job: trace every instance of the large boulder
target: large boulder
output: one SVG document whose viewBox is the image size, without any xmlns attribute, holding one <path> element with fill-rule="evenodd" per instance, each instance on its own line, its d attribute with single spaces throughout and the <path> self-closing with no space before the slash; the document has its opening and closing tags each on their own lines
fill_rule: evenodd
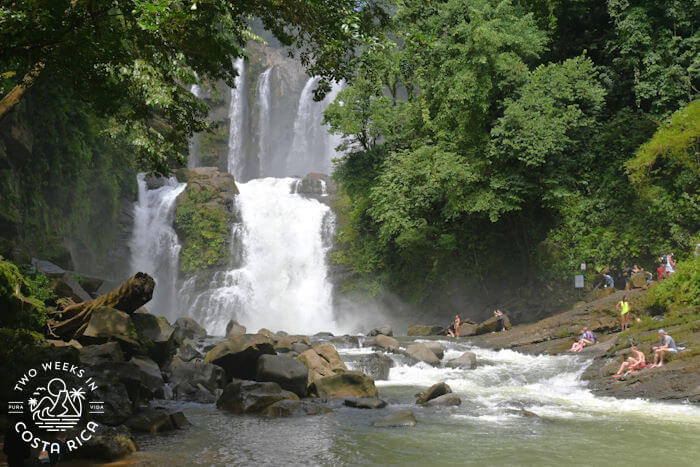
<svg viewBox="0 0 700 467">
<path fill-rule="evenodd" d="M 380 334 L 375 337 L 370 338 L 365 341 L 365 345 L 382 349 L 386 351 L 396 351 L 399 347 L 399 342 L 395 338 Z"/>
<path fill-rule="evenodd" d="M 329 366 L 327 361 L 317 354 L 315 350 L 309 349 L 300 354 L 297 358 L 300 362 L 306 366 L 308 370 L 307 388 L 311 386 L 314 382 L 323 377 L 334 375 L 335 373 Z"/>
<path fill-rule="evenodd" d="M 287 356 L 273 355 L 262 355 L 258 358 L 257 365 L 256 380 L 261 381 L 269 381 L 278 383 L 282 388 L 292 392 L 300 396 L 304 396 L 307 390 L 308 368 L 302 363 L 296 359 Z"/>
<path fill-rule="evenodd" d="M 444 382 L 440 382 L 435 384 L 429 388 L 425 391 L 416 395 L 417 397 L 416 404 L 424 404 L 429 401 L 438 397 L 442 396 L 446 394 L 452 393 L 451 387 Z"/>
<path fill-rule="evenodd" d="M 116 336 L 128 336 L 133 333 L 133 323 L 131 317 L 127 313 L 105 306 L 94 309 L 92 313 L 87 327 L 82 336 L 83 340 L 90 343 L 97 342 L 103 342 Z"/>
<path fill-rule="evenodd" d="M 129 362 L 135 365 L 140 376 L 142 385 L 147 388 L 149 392 L 157 396 L 162 395 L 163 391 L 164 382 L 161 371 L 157 363 L 147 357 L 132 357 Z"/>
<path fill-rule="evenodd" d="M 639 272 L 634 274 L 630 278 L 630 283 L 632 288 L 639 288 L 646 289 L 648 286 L 646 275 L 644 272 Z"/>
<path fill-rule="evenodd" d="M 277 417 L 285 417 L 309 415 L 317 415 L 331 412 L 331 410 L 323 406 L 316 401 L 308 399 L 304 400 L 299 400 L 285 399 L 274 403 L 266 408 L 263 412 L 265 415 Z"/>
<path fill-rule="evenodd" d="M 317 379 L 313 385 L 314 392 L 320 397 L 327 399 L 334 397 L 345 397 L 350 396 L 375 398 L 379 395 L 373 380 L 362 372 L 356 371 L 347 371 L 345 372 Z"/>
<path fill-rule="evenodd" d="M 230 320 L 226 327 L 226 337 L 228 338 L 246 334 L 246 327 L 241 325 L 235 320 Z"/>
<path fill-rule="evenodd" d="M 476 368 L 476 357 L 474 353 L 467 351 L 458 357 L 447 362 L 444 366 L 451 368 L 468 369 L 472 369 Z"/>
<path fill-rule="evenodd" d="M 294 335 L 290 335 L 278 333 L 274 338 L 275 346 L 275 350 L 278 352 L 284 353 L 292 351 L 296 351 L 295 348 L 303 348 L 300 353 L 306 350 L 311 347 L 311 342 L 307 336 Z M 295 344 L 301 344 L 301 347 L 296 347 Z"/>
<path fill-rule="evenodd" d="M 177 349 L 175 355 L 184 361 L 190 361 L 196 359 L 201 359 L 205 356 L 200 352 L 199 346 L 193 340 L 185 338 Z"/>
<path fill-rule="evenodd" d="M 412 411 L 401 411 L 390 415 L 386 417 L 375 420 L 372 424 L 375 427 L 412 427 L 416 425 L 416 420 Z"/>
<path fill-rule="evenodd" d="M 460 337 L 462 337 L 471 336 L 476 334 L 476 330 L 478 326 L 477 324 L 469 323 L 462 323 L 460 326 Z"/>
<path fill-rule="evenodd" d="M 393 336 L 393 334 L 392 329 L 390 325 L 385 325 L 378 327 L 374 328 L 367 333 L 367 336 L 373 337 L 372 336 L 384 335 L 387 336 Z"/>
<path fill-rule="evenodd" d="M 394 365 L 394 361 L 388 356 L 382 353 L 375 353 L 361 357 L 358 363 L 359 369 L 376 381 L 379 380 L 388 380 L 390 370 Z"/>
<path fill-rule="evenodd" d="M 125 385 L 117 381 L 106 383 L 99 381 L 98 388 L 92 393 L 95 400 L 103 401 L 103 413 L 95 415 L 94 420 L 102 424 L 113 426 L 120 425 L 134 413 L 134 405 L 131 400 Z"/>
<path fill-rule="evenodd" d="M 135 312 L 130 316 L 134 325 L 138 339 L 147 350 L 150 357 L 161 363 L 168 358 L 169 350 L 169 341 L 174 329 L 165 317 L 157 316 L 143 312 Z"/>
<path fill-rule="evenodd" d="M 476 329 L 475 334 L 479 335 L 498 331 L 500 326 L 499 322 L 498 317 L 494 316 L 479 324 Z M 504 314 L 503 319 L 506 329 L 510 329 L 512 327 L 509 318 Z"/>
<path fill-rule="evenodd" d="M 277 383 L 271 382 L 256 382 L 236 379 L 226 386 L 222 394 L 217 401 L 217 408 L 238 414 L 245 413 L 257 413 L 261 412 L 274 403 L 285 399 L 298 400 L 298 396 L 290 391 L 283 390 Z"/>
<path fill-rule="evenodd" d="M 416 343 L 410 345 L 406 347 L 405 355 L 415 362 L 424 362 L 434 366 L 438 365 L 440 361 L 433 351 L 424 344 L 420 343 Z"/>
<path fill-rule="evenodd" d="M 342 360 L 334 346 L 330 344 L 319 344 L 313 347 L 313 348 L 316 353 L 328 362 L 329 368 L 335 372 L 343 371 L 347 371 L 347 367 Z"/>
<path fill-rule="evenodd" d="M 461 400 L 459 396 L 453 393 L 449 393 L 434 398 L 427 401 L 422 405 L 434 407 L 439 406 L 445 407 L 448 406 L 457 406 L 461 404 Z"/>
<path fill-rule="evenodd" d="M 125 360 L 121 348 L 117 342 L 106 342 L 108 343 L 97 345 L 90 345 L 82 347 L 79 351 L 79 359 L 80 363 L 90 366 L 105 362 L 122 362 Z"/>
<path fill-rule="evenodd" d="M 444 327 L 438 326 L 416 325 L 411 327 L 408 331 L 408 336 L 428 336 L 445 335 L 446 331 Z"/>
<path fill-rule="evenodd" d="M 82 443 L 77 450 L 71 452 L 71 458 L 88 459 L 92 462 L 97 461 L 103 461 L 107 462 L 116 460 L 124 457 L 137 451 L 137 446 L 133 439 L 129 430 L 124 426 L 110 427 L 99 425 L 90 439 Z"/>
<path fill-rule="evenodd" d="M 442 359 L 444 355 L 444 347 L 438 342 L 425 342 L 424 345 L 429 349 L 436 355 L 438 359 Z"/>
<path fill-rule="evenodd" d="M 200 361 L 191 361 L 187 362 L 182 360 L 176 356 L 170 362 L 168 366 L 168 380 L 173 390 L 173 395 L 174 399 L 179 400 L 203 402 L 215 402 L 217 390 L 224 387 L 226 378 L 224 370 L 220 367 L 213 364 Z"/>
<path fill-rule="evenodd" d="M 273 355 L 275 354 L 273 341 L 267 337 L 259 334 L 246 334 L 228 339 L 216 346 L 206 354 L 205 362 L 217 365 L 224 369 L 228 380 L 235 378 L 251 380 L 255 378 L 257 370 L 257 360 L 262 355 L 268 354 Z"/>
<path fill-rule="evenodd" d="M 354 397 L 344 399 L 344 405 L 350 407 L 354 408 L 369 409 L 380 409 L 386 407 L 387 403 L 386 401 L 376 398 Z"/>
<path fill-rule="evenodd" d="M 187 317 L 182 317 L 177 319 L 173 325 L 173 331 L 171 335 L 171 340 L 175 345 L 175 347 L 179 346 L 185 338 L 195 340 L 203 338 L 207 336 L 206 330 L 197 323 L 194 319 Z"/>
<path fill-rule="evenodd" d="M 69 298 L 73 300 L 73 302 L 78 303 L 84 302 L 92 300 L 92 296 L 86 291 L 84 289 L 72 275 L 66 274 L 61 277 L 51 280 L 49 286 L 57 297 L 62 298 Z"/>
</svg>

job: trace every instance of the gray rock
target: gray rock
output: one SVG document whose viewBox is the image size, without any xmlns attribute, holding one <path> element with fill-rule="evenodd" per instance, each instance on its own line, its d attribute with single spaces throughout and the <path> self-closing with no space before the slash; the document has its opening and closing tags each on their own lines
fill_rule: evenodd
<svg viewBox="0 0 700 467">
<path fill-rule="evenodd" d="M 98 384 L 98 389 L 93 392 L 94 400 L 103 401 L 104 413 L 95 415 L 94 420 L 102 424 L 113 426 L 122 424 L 133 412 L 133 405 L 126 388 L 124 384 L 118 382 L 102 383 Z"/>
<path fill-rule="evenodd" d="M 460 356 L 455 359 L 449 361 L 444 365 L 450 368 L 473 369 L 477 366 L 475 353 L 467 351 Z"/>
<path fill-rule="evenodd" d="M 479 335 L 498 331 L 500 326 L 498 318 L 494 316 L 479 324 L 475 330 L 475 334 Z M 503 319 L 506 329 L 511 329 L 511 324 L 509 318 L 504 314 Z"/>
<path fill-rule="evenodd" d="M 317 402 L 309 399 L 303 400 L 296 400 L 286 399 L 274 403 L 266 408 L 263 413 L 268 416 L 281 417 L 285 417 L 309 415 L 318 415 L 331 412 L 331 410 L 323 406 Z"/>
<path fill-rule="evenodd" d="M 375 398 L 379 395 L 373 380 L 362 372 L 356 371 L 348 371 L 341 373 L 327 376 L 317 379 L 314 383 L 312 389 L 318 396 L 325 399 L 329 399 L 335 397 L 364 397 Z"/>
<path fill-rule="evenodd" d="M 311 347 L 311 346 L 306 344 L 302 342 L 296 342 L 292 344 L 292 351 L 296 352 L 300 354 L 312 348 Z"/>
<path fill-rule="evenodd" d="M 169 431 L 191 425 L 182 412 L 173 412 L 163 409 L 146 408 L 129 418 L 125 423 L 133 432 L 137 432 L 153 434 Z"/>
<path fill-rule="evenodd" d="M 241 325 L 235 320 L 230 320 L 226 327 L 226 337 L 233 337 L 246 334 L 246 327 Z"/>
<path fill-rule="evenodd" d="M 206 337 L 207 335 L 206 330 L 197 323 L 194 319 L 187 317 L 182 317 L 177 319 L 173 325 L 173 331 L 171 335 L 171 339 L 174 343 L 176 347 L 180 345 L 185 338 L 195 340 Z"/>
<path fill-rule="evenodd" d="M 225 383 L 225 374 L 223 369 L 218 366 L 200 361 L 194 361 L 186 362 L 175 356 L 168 365 L 168 380 L 173 388 L 173 397 L 177 400 L 204 402 L 215 402 L 217 390 L 224 387 Z"/>
<path fill-rule="evenodd" d="M 438 397 L 442 396 L 446 394 L 452 393 L 451 387 L 444 382 L 440 382 L 435 384 L 429 388 L 424 392 L 415 395 L 418 399 L 416 401 L 417 404 L 424 404 L 429 401 Z"/>
<path fill-rule="evenodd" d="M 140 312 L 131 314 L 131 319 L 134 324 L 139 341 L 148 351 L 149 356 L 158 362 L 162 363 L 168 358 L 170 351 L 169 341 L 174 329 L 165 317 Z"/>
<path fill-rule="evenodd" d="M 399 342 L 395 338 L 380 334 L 366 341 L 365 340 L 365 345 L 369 345 L 376 348 L 380 348 L 387 351 L 396 351 L 399 347 Z"/>
<path fill-rule="evenodd" d="M 86 329 L 82 336 L 86 341 L 93 342 L 104 341 L 117 335 L 128 336 L 132 323 L 131 317 L 127 313 L 108 307 L 98 307 L 92 313 Z"/>
<path fill-rule="evenodd" d="M 438 406 L 457 406 L 461 404 L 461 400 L 459 396 L 453 393 L 449 393 L 430 399 L 422 405 L 433 407 Z"/>
<path fill-rule="evenodd" d="M 367 336 L 376 336 L 378 335 L 393 336 L 393 334 L 392 329 L 390 325 L 386 325 L 374 328 L 367 333 Z"/>
<path fill-rule="evenodd" d="M 444 349 L 442 345 L 438 342 L 427 342 L 423 344 L 430 349 L 437 357 L 438 359 L 442 359 L 444 355 Z"/>
<path fill-rule="evenodd" d="M 415 343 L 417 344 L 412 344 L 407 347 L 405 355 L 415 362 L 424 362 L 434 366 L 437 366 L 439 363 L 439 359 L 425 344 L 419 343 Z"/>
<path fill-rule="evenodd" d="M 438 326 L 415 325 L 408 330 L 408 336 L 426 336 L 445 335 L 446 331 L 444 327 Z"/>
<path fill-rule="evenodd" d="M 372 425 L 375 427 L 412 427 L 416 425 L 416 420 L 412 411 L 400 411 L 386 417 L 375 420 Z"/>
<path fill-rule="evenodd" d="M 110 427 L 100 425 L 90 439 L 79 446 L 77 450 L 71 452 L 71 458 L 89 459 L 91 461 L 113 461 L 124 457 L 136 451 L 137 447 L 128 428 L 124 426 Z"/>
<path fill-rule="evenodd" d="M 274 345 L 271 339 L 259 334 L 246 334 L 241 336 L 237 336 L 226 340 L 208 352 L 205 358 L 205 362 L 217 365 L 224 369 L 228 380 L 235 378 L 247 379 L 251 380 L 255 378 L 257 370 L 257 361 L 260 356 L 266 354 L 275 355 Z"/>
<path fill-rule="evenodd" d="M 258 382 L 242 380 L 234 380 L 226 386 L 222 394 L 217 401 L 217 408 L 239 414 L 244 413 L 257 413 L 262 412 L 271 405 L 281 400 L 287 399 L 296 400 L 300 399 L 294 393 L 282 389 L 277 383 L 271 382 Z"/>
<path fill-rule="evenodd" d="M 147 357 L 132 357 L 129 362 L 135 365 L 140 373 L 141 383 L 152 393 L 157 396 L 163 392 L 164 381 L 159 366 L 154 361 Z"/>
<path fill-rule="evenodd" d="M 79 360 L 82 364 L 91 366 L 106 362 L 124 362 L 124 356 L 120 346 L 117 342 L 109 342 L 101 345 L 90 345 L 82 347 L 79 352 Z"/>
<path fill-rule="evenodd" d="M 376 381 L 379 380 L 387 380 L 389 376 L 390 370 L 394 365 L 394 361 L 388 356 L 382 353 L 375 353 L 361 357 L 358 363 L 360 370 Z"/>
<path fill-rule="evenodd" d="M 190 339 L 185 338 L 178 348 L 175 355 L 185 362 L 195 359 L 200 359 L 205 356 L 200 352 L 196 343 Z"/>
<path fill-rule="evenodd" d="M 330 332 L 319 332 L 315 334 L 314 333 L 314 337 L 334 337 L 334 334 Z"/>
<path fill-rule="evenodd" d="M 262 355 L 258 358 L 257 365 L 256 380 L 261 381 L 269 381 L 278 383 L 282 388 L 292 392 L 300 396 L 306 395 L 308 374 L 308 369 L 304 364 L 297 360 L 288 356 L 268 355 Z"/>
<path fill-rule="evenodd" d="M 380 409 L 386 407 L 387 404 L 386 401 L 376 398 L 346 398 L 343 405 L 354 408 L 369 409 Z"/>
</svg>

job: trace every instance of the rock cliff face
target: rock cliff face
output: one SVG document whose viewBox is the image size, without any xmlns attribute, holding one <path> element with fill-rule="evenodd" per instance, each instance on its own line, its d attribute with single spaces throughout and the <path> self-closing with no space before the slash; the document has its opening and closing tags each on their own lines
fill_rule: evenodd
<svg viewBox="0 0 700 467">
<path fill-rule="evenodd" d="M 180 253 L 180 267 L 182 273 L 189 274 L 204 270 L 223 267 L 228 264 L 231 248 L 231 226 L 237 219 L 235 197 L 239 192 L 235 184 L 233 176 L 213 167 L 202 167 L 193 169 L 180 169 L 175 173 L 179 181 L 187 183 L 187 187 L 176 200 L 175 227 L 182 246 Z"/>
</svg>

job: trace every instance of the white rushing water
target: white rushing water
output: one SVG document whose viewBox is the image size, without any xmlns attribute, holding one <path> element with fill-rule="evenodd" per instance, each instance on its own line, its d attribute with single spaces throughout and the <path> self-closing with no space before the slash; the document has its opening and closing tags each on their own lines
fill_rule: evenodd
<svg viewBox="0 0 700 467">
<path fill-rule="evenodd" d="M 331 90 L 323 101 L 317 103 L 313 99 L 313 92 L 319 81 L 319 77 L 313 77 L 308 79 L 301 93 L 294 123 L 294 134 L 291 147 L 286 162 L 286 174 L 303 176 L 311 172 L 317 172 L 331 174 L 331 162 L 335 155 L 335 148 L 338 138 L 328 133 L 328 126 L 322 125 L 323 111 L 335 98 L 342 88 L 342 84 L 334 83 Z"/>
<path fill-rule="evenodd" d="M 131 258 L 130 263 L 132 273 L 145 272 L 154 277 L 156 285 L 153 297 L 148 306 L 149 311 L 154 314 L 165 316 L 172 319 L 177 317 L 176 293 L 176 285 L 178 273 L 180 245 L 177 235 L 172 226 L 176 198 L 186 187 L 186 183 L 179 183 L 172 178 L 163 181 L 164 185 L 156 189 L 148 190 L 145 174 L 137 175 L 138 187 L 138 200 L 134 209 L 134 226 L 130 242 Z"/>
<path fill-rule="evenodd" d="M 332 308 L 332 287 L 327 278 L 326 256 L 333 230 L 333 216 L 329 207 L 317 201 L 292 193 L 297 180 L 290 178 L 267 178 L 254 180 L 238 185 L 240 192 L 237 198 L 242 224 L 239 232 L 243 266 L 217 273 L 206 290 L 198 295 L 193 291 L 194 278 L 185 285 L 185 295 L 192 297 L 187 306 L 197 320 L 212 334 L 224 334 L 226 325 L 230 319 L 236 319 L 253 333 L 263 327 L 273 330 L 283 330 L 294 333 L 314 333 L 320 331 L 337 331 Z"/>
<path fill-rule="evenodd" d="M 272 67 L 268 67 L 258 78 L 257 90 L 259 115 L 258 128 L 258 141 L 259 151 L 258 153 L 260 174 L 264 174 L 271 173 L 269 144 L 267 139 L 270 132 L 270 79 Z"/>
<path fill-rule="evenodd" d="M 237 59 L 234 65 L 238 71 L 238 75 L 235 80 L 235 86 L 231 91 L 231 98 L 229 110 L 229 121 L 230 119 L 228 150 L 228 172 L 231 173 L 236 181 L 241 180 L 245 169 L 245 158 L 242 152 L 244 147 L 243 140 L 244 136 L 245 82 L 245 62 L 242 57 Z"/>
</svg>

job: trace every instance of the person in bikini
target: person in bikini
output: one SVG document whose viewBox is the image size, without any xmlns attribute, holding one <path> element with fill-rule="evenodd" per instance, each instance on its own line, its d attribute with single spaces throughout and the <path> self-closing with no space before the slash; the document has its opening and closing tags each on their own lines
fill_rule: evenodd
<svg viewBox="0 0 700 467">
<path fill-rule="evenodd" d="M 621 312 L 621 330 L 623 331 L 628 330 L 630 314 L 629 316 L 630 308 L 630 303 L 625 295 L 622 299 L 616 306 L 617 310 Z"/>
<path fill-rule="evenodd" d="M 645 355 L 643 352 L 639 351 L 636 345 L 632 345 L 630 349 L 631 355 L 627 360 L 622 363 L 617 373 L 613 375 L 614 378 L 618 378 L 622 376 L 625 371 L 631 372 L 643 369 L 646 365 Z"/>
<path fill-rule="evenodd" d="M 460 337 L 460 329 L 461 321 L 458 315 L 455 315 L 455 317 L 454 321 L 450 326 L 448 329 L 448 335 L 454 337 Z"/>
</svg>

